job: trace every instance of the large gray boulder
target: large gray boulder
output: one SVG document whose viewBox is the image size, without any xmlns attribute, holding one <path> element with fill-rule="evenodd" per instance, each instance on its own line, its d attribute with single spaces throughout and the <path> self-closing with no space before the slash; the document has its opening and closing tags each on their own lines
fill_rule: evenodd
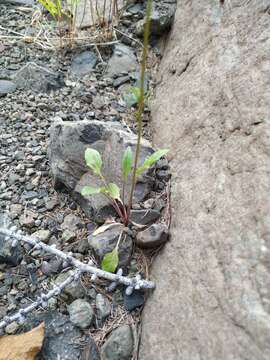
<svg viewBox="0 0 270 360">
<path fill-rule="evenodd" d="M 90 147 L 96 149 L 101 153 L 103 160 L 103 174 L 108 182 L 114 182 L 120 186 L 122 182 L 121 167 L 122 157 L 126 148 L 130 146 L 135 154 L 136 137 L 133 133 L 126 131 L 120 123 L 82 120 L 84 121 L 70 122 L 57 121 L 52 125 L 50 133 L 49 155 L 52 174 L 56 189 L 66 187 L 81 206 L 88 216 L 90 216 L 101 222 L 114 212 L 107 198 L 101 194 L 85 198 L 81 196 L 81 191 L 84 185 L 98 186 L 102 185 L 101 181 L 85 165 L 84 153 L 86 148 Z M 147 195 L 151 189 L 152 183 L 152 178 L 146 174 L 138 179 L 135 191 L 134 202 L 142 201 Z M 140 163 L 153 152 L 149 142 L 143 139 L 141 150 Z M 130 186 L 127 186 L 127 195 Z"/>
<path fill-rule="evenodd" d="M 269 59 L 270 31 L 269 1 L 225 1 L 223 8 L 220 1 L 204 0 L 195 2 L 179 1 L 173 30 L 169 40 L 159 73 L 160 77 L 153 108 L 154 143 L 170 148 L 172 177 L 172 238 L 155 262 L 151 273 L 158 287 L 149 298 L 144 309 L 140 360 L 198 360 L 265 360 L 270 358 L 270 146 L 270 120 L 269 115 L 270 93 Z"/>
</svg>

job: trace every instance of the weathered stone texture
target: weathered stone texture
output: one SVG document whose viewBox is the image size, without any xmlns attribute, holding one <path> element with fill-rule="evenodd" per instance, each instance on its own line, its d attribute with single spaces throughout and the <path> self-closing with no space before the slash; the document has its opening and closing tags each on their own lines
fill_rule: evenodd
<svg viewBox="0 0 270 360">
<path fill-rule="evenodd" d="M 172 238 L 154 264 L 152 274 L 157 283 L 157 288 L 148 301 L 144 310 L 142 342 L 139 360 L 198 360 L 233 360 L 265 360 L 270 358 L 270 150 L 270 20 L 269 11 L 270 1 L 225 1 L 224 8 L 215 0 L 179 1 L 173 30 L 169 39 L 160 71 L 160 81 L 153 107 L 154 140 L 157 145 L 170 148 L 172 176 Z"/>
</svg>

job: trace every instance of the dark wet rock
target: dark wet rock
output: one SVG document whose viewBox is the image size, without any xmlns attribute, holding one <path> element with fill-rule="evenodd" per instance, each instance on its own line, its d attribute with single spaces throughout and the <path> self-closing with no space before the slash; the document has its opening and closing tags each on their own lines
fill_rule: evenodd
<svg viewBox="0 0 270 360">
<path fill-rule="evenodd" d="M 81 350 L 78 344 L 78 339 L 80 338 L 81 334 L 80 330 L 71 323 L 68 316 L 62 314 L 56 311 L 52 312 L 48 312 L 32 315 L 29 316 L 24 326 L 25 331 L 28 331 L 33 328 L 39 325 L 43 320 L 45 323 L 45 336 L 41 352 L 37 356 L 36 360 L 40 360 L 44 359 L 49 360 L 54 360 L 58 359 L 65 360 L 80 360 Z"/>
<path fill-rule="evenodd" d="M 16 89 L 16 84 L 14 82 L 7 80 L 0 80 L 0 97 L 2 97 L 6 95 L 15 91 Z"/>
<path fill-rule="evenodd" d="M 132 356 L 133 348 L 133 336 L 131 328 L 129 325 L 123 325 L 112 331 L 110 335 L 101 349 L 101 358 L 104 360 L 130 360 Z"/>
<path fill-rule="evenodd" d="M 166 225 L 162 224 L 153 224 L 148 228 L 140 232 L 136 235 L 136 237 L 135 241 L 138 246 L 142 248 L 150 248 L 157 247 L 167 242 L 169 237 L 169 233 L 168 228 Z"/>
<path fill-rule="evenodd" d="M 91 51 L 84 51 L 73 58 L 71 66 L 71 70 L 74 74 L 82 76 L 87 74 L 91 72 L 95 67 L 97 62 L 97 57 L 95 53 Z"/>
<path fill-rule="evenodd" d="M 171 173 L 169 171 L 165 170 L 160 170 L 156 172 L 156 176 L 158 180 L 166 182 L 170 180 L 169 179 L 171 178 Z"/>
<path fill-rule="evenodd" d="M 85 300 L 81 299 L 78 299 L 74 301 L 68 306 L 69 317 L 70 315 L 70 321 L 76 326 L 82 329 L 88 328 L 90 326 L 94 319 L 94 312 L 90 304 Z"/>
<path fill-rule="evenodd" d="M 22 258 L 22 249 L 19 243 L 16 247 L 12 247 L 13 239 L 0 233 L 0 263 L 13 265 L 15 266 L 19 264 Z M 0 213 L 0 228 L 3 227 L 4 229 L 8 229 L 14 225 L 9 217 L 7 213 Z"/>
<path fill-rule="evenodd" d="M 131 210 L 130 215 L 130 221 L 138 224 L 145 225 L 153 223 L 159 219 L 161 215 L 159 211 L 152 209 L 142 209 L 140 210 Z"/>
<path fill-rule="evenodd" d="M 88 241 L 89 245 L 93 250 L 95 254 L 100 260 L 108 253 L 112 251 L 115 247 L 117 243 L 120 234 L 124 228 L 122 224 L 116 224 L 105 231 L 95 236 L 91 235 L 88 237 Z M 119 267 L 124 266 L 128 264 L 130 260 L 132 252 L 132 247 L 133 243 L 130 236 L 126 235 L 125 239 L 122 240 L 119 245 Z"/>
<path fill-rule="evenodd" d="M 115 47 L 113 54 L 108 63 L 106 74 L 111 77 L 115 77 L 119 76 L 124 73 L 128 73 L 138 69 L 138 63 L 133 51 L 132 48 L 129 47 L 123 44 L 117 44 Z"/>
<path fill-rule="evenodd" d="M 56 189 L 67 188 L 89 217 L 93 218 L 98 222 L 103 222 L 109 215 L 115 215 L 115 212 L 107 198 L 101 194 L 85 198 L 81 196 L 82 187 L 87 185 L 100 186 L 102 182 L 85 166 L 84 151 L 89 147 L 96 149 L 101 153 L 103 161 L 103 175 L 112 182 L 120 185 L 122 181 L 121 166 L 122 157 L 125 150 L 130 145 L 135 153 L 136 140 L 136 136 L 132 133 L 126 131 L 119 123 L 112 122 L 92 121 L 85 120 L 74 123 L 58 121 L 53 124 L 50 135 L 49 155 L 51 168 L 55 186 Z M 142 202 L 152 188 L 152 178 L 143 174 L 138 180 L 135 191 L 134 202 Z M 148 141 L 143 139 L 139 163 L 142 163 L 146 157 L 150 155 L 153 151 Z M 128 183 L 126 194 L 130 186 L 130 182 Z"/>
<path fill-rule="evenodd" d="M 143 305 L 145 300 L 144 298 L 144 294 L 142 291 L 134 290 L 131 295 L 126 295 L 128 294 L 124 293 L 124 306 L 127 311 L 131 311 Z"/>
<path fill-rule="evenodd" d="M 48 91 L 59 89 L 64 86 L 62 75 L 58 73 L 52 71 L 43 66 L 42 67 L 32 62 L 30 62 L 17 71 L 13 78 L 13 80 L 16 84 L 19 89 L 29 89 L 37 93 L 41 92 L 50 92 Z"/>
</svg>

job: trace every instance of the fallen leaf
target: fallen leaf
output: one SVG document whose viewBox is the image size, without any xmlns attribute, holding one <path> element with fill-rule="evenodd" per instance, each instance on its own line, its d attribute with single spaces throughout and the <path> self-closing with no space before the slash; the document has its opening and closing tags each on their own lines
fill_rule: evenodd
<svg viewBox="0 0 270 360">
<path fill-rule="evenodd" d="M 109 224 L 103 225 L 101 226 L 94 231 L 92 235 L 95 236 L 102 233 L 106 231 L 110 228 L 112 227 L 121 225 L 120 223 L 114 222 Z"/>
<path fill-rule="evenodd" d="M 39 326 L 26 333 L 20 335 L 16 335 L 4 336 L 0 337 L 0 360 L 34 360 L 36 356 L 41 349 L 44 337 L 44 323 L 41 323 Z"/>
</svg>

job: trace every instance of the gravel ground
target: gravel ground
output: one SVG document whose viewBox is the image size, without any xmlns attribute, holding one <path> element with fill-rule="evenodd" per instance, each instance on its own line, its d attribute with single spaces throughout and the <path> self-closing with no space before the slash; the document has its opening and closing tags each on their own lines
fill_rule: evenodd
<svg viewBox="0 0 270 360">
<path fill-rule="evenodd" d="M 92 47 L 76 48 L 72 50 L 53 51 L 34 43 L 26 41 L 16 34 L 22 32 L 32 36 L 38 33 L 40 27 L 30 26 L 32 19 L 32 12 L 25 8 L 0 4 L 0 34 L 7 36 L 0 40 L 0 79 L 11 80 L 15 73 L 31 62 L 58 74 L 61 88 L 51 91 L 38 93 L 31 88 L 18 89 L 0 98 L 0 211 L 9 213 L 13 223 L 30 235 L 39 231 L 47 243 L 53 244 L 65 251 L 73 251 L 76 257 L 83 261 L 90 259 L 95 260 L 87 247 L 86 235 L 96 227 L 81 211 L 68 193 L 55 191 L 51 180 L 47 152 L 50 125 L 58 118 L 68 121 L 75 121 L 85 119 L 96 119 L 106 121 L 119 121 L 133 129 L 132 111 L 126 107 L 120 95 L 127 87 L 123 73 L 123 84 L 116 84 L 115 79 L 104 76 L 105 67 L 100 58 L 106 63 L 111 56 L 113 51 L 111 46 L 99 48 L 100 53 L 95 53 L 97 63 L 93 71 L 83 76 L 78 76 L 71 71 L 72 59 L 84 50 L 93 51 Z M 31 252 L 23 250 L 23 259 L 18 266 L 0 265 L 0 318 L 17 310 L 34 300 L 41 290 L 49 289 L 61 268 L 56 259 L 49 255 L 42 255 L 37 251 Z M 122 324 L 131 324 L 135 329 L 138 325 L 140 309 L 130 313 L 125 310 L 122 289 L 117 290 L 114 294 L 106 294 L 103 282 L 94 286 L 86 276 L 81 285 L 86 289 L 86 297 L 91 305 L 96 308 L 96 294 L 102 294 L 107 299 L 111 307 L 110 315 L 104 323 L 96 319 L 90 330 L 99 347 L 103 345 L 107 334 L 116 327 Z M 67 244 L 63 239 L 63 224 L 68 215 L 76 222 L 76 238 Z M 64 316 L 68 314 L 67 306 L 75 299 L 66 295 L 53 300 L 49 305 L 50 310 L 58 310 Z M 138 250 L 134 255 L 130 270 L 133 274 L 138 271 L 145 273 L 147 269 L 145 256 Z M 81 343 L 89 345 L 89 331 L 81 331 Z M 23 329 L 13 324 L 6 332 L 15 333 L 23 331 Z M 36 77 L 34 87 L 43 81 Z M 149 138 L 149 128 L 145 126 L 145 135 Z M 51 266 L 44 268 L 44 261 Z M 145 121 L 150 115 L 146 112 Z M 37 311 L 43 313 L 42 308 Z"/>
</svg>

